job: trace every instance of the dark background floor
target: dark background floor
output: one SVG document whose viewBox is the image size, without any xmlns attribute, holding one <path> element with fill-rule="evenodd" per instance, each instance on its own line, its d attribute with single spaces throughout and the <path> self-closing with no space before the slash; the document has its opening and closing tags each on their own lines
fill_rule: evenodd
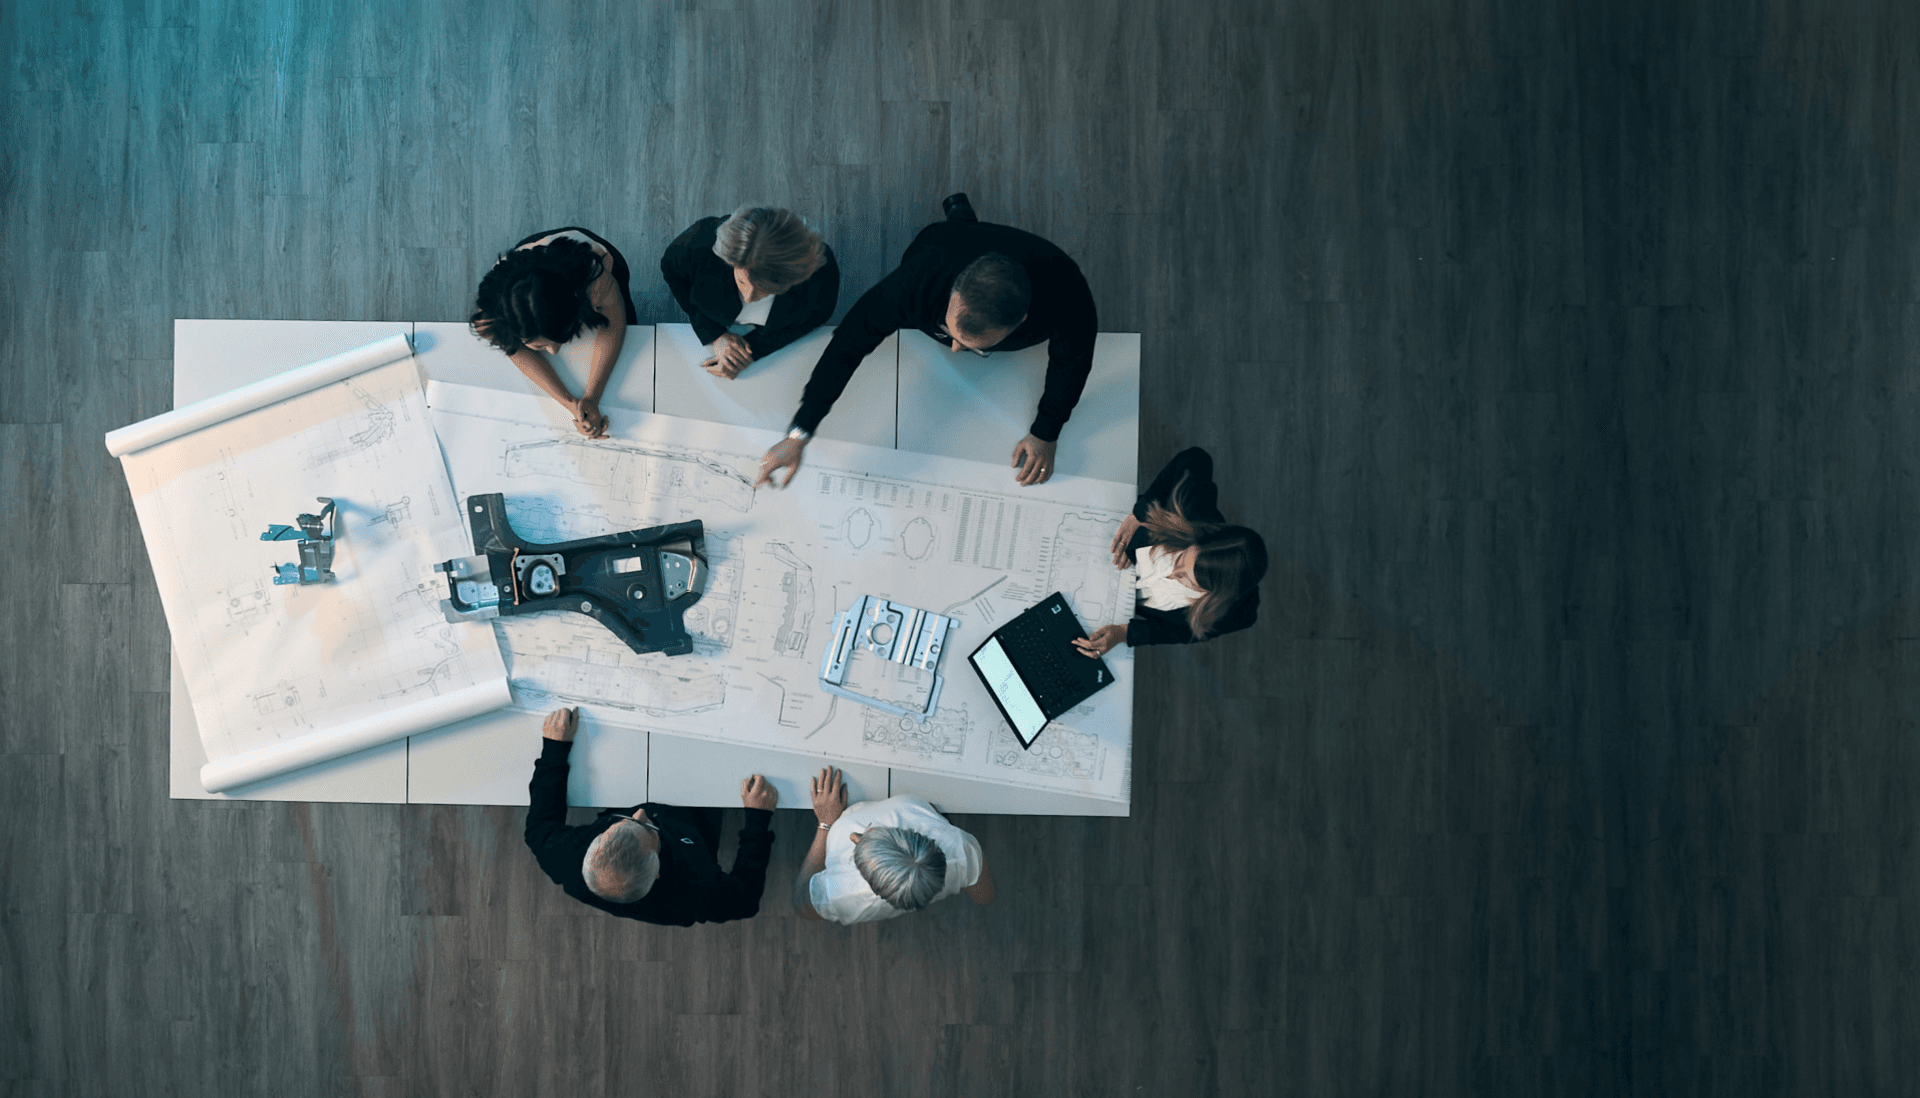
<svg viewBox="0 0 1920 1098">
<path fill-rule="evenodd" d="M 0 0 L 0 750 L 0 1092 L 11 1094 L 1892 1094 L 1920 1092 L 1920 810 L 1916 810 L 1920 515 L 1920 12 L 1903 0 L 1298 2 L 889 0 L 741 5 L 249 2 Z M 129 501 L 101 434 L 169 406 L 172 318 L 460 319 L 490 257 L 535 228 L 584 223 L 633 257 L 644 322 L 677 320 L 652 259 L 684 224 L 751 199 L 812 216 L 840 255 L 848 304 L 960 188 L 985 215 L 1051 236 L 1087 270 L 1106 330 L 1143 332 L 1141 468 L 1190 443 L 1215 451 L 1228 513 L 1265 531 L 1275 558 L 1256 629 L 1191 651 L 1143 651 L 1131 820 L 966 817 L 1000 876 L 1003 899 L 850 930 L 796 921 L 784 900 L 811 818 L 783 811 L 764 914 L 746 923 L 679 931 L 620 923 L 563 898 L 520 846 L 518 809 L 170 802 L 166 793 L 167 639 Z"/>
</svg>

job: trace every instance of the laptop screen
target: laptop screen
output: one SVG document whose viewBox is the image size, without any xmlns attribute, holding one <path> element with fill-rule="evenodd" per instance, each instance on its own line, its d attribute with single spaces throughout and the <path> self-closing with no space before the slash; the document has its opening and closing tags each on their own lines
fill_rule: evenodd
<svg viewBox="0 0 1920 1098">
<path fill-rule="evenodd" d="M 1003 650 L 998 639 L 991 637 L 969 657 L 986 685 L 1024 745 L 1029 745 L 1047 723 L 1039 704 Z"/>
</svg>

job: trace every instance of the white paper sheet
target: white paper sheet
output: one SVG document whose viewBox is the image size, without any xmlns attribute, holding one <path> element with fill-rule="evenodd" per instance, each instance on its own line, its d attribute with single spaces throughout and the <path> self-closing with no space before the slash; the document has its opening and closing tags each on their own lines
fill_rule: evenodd
<svg viewBox="0 0 1920 1098">
<path fill-rule="evenodd" d="M 531 710 L 581 703 L 607 723 L 814 754 L 829 759 L 916 769 L 1117 800 L 1129 793 L 1133 662 L 1125 647 L 1106 657 L 1117 681 L 1043 733 L 1032 751 L 1022 751 L 964 658 L 992 628 L 1056 590 L 1063 591 L 1088 630 L 1131 616 L 1132 574 L 1112 568 L 1108 543 L 1134 497 L 1132 486 L 1072 477 L 1021 490 L 1006 467 L 822 439 L 810 443 L 802 472 L 787 490 L 752 489 L 759 458 L 779 434 L 651 414 L 610 440 L 592 441 L 554 430 L 532 398 L 434 382 L 428 387 L 434 425 L 460 497 L 503 491 L 513 529 L 530 542 L 553 542 L 697 518 L 704 522 L 711 569 L 705 594 L 686 616 L 697 650 L 687 656 L 636 655 L 586 616 L 559 612 L 496 621 L 518 705 Z M 944 663 L 945 689 L 935 716 L 922 725 L 835 697 L 818 688 L 818 671 L 835 613 L 865 593 L 952 615 L 961 622 Z"/>
<path fill-rule="evenodd" d="M 404 339 L 397 337 L 115 432 L 108 440 L 122 460 L 209 761 L 201 779 L 210 792 L 227 789 L 497 708 L 508 701 L 502 657 L 487 628 L 446 623 L 437 605 L 445 584 L 431 572 L 431 563 L 470 552 L 470 541 L 432 434 L 420 382 Z M 336 499 L 335 582 L 306 586 L 272 584 L 274 565 L 298 559 L 294 543 L 260 541 L 266 527 L 318 509 L 320 495 Z"/>
</svg>

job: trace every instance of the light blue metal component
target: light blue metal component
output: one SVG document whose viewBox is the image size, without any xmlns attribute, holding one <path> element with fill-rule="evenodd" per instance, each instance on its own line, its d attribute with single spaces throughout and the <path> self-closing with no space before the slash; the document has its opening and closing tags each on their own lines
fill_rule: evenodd
<svg viewBox="0 0 1920 1098">
<path fill-rule="evenodd" d="M 822 660 L 820 686 L 828 692 L 889 713 L 924 723 L 935 710 L 945 681 L 937 670 L 948 633 L 958 625 L 954 618 L 868 595 L 835 616 L 832 638 Z M 911 707 L 850 689 L 846 684 L 856 650 L 864 650 L 888 662 L 929 672 L 933 682 L 924 707 Z"/>
<path fill-rule="evenodd" d="M 317 497 L 324 507 L 318 514 L 300 514 L 295 525 L 273 524 L 259 538 L 263 541 L 296 541 L 299 558 L 297 562 L 275 566 L 274 585 L 304 585 L 328 582 L 336 578 L 330 569 L 334 546 L 336 509 L 334 499 L 327 497 Z"/>
</svg>

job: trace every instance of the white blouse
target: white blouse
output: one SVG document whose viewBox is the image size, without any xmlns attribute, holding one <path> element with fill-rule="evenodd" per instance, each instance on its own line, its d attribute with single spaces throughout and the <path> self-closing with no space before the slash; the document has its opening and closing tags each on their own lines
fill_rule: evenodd
<svg viewBox="0 0 1920 1098">
<path fill-rule="evenodd" d="M 1183 609 L 1201 597 L 1203 593 L 1172 578 L 1171 573 L 1177 565 L 1178 553 L 1164 550 L 1158 546 L 1149 545 L 1136 553 L 1136 588 L 1141 601 L 1151 609 L 1166 611 Z"/>
<path fill-rule="evenodd" d="M 734 325 L 763 326 L 767 323 L 776 295 L 769 294 L 754 302 L 744 304 L 734 320 Z"/>
</svg>

